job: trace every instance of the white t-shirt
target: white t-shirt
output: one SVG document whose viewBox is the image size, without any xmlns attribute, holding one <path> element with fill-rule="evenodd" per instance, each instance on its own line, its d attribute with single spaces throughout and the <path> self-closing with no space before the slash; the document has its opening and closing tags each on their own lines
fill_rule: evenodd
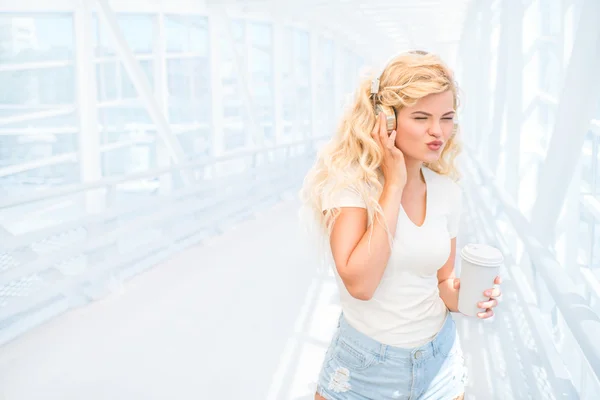
<svg viewBox="0 0 600 400">
<path fill-rule="evenodd" d="M 419 227 L 410 220 L 401 205 L 398 219 L 394 245 L 386 269 L 379 285 L 371 299 L 366 301 L 356 299 L 349 294 L 334 265 L 334 270 L 340 293 L 341 306 L 345 317 L 351 326 L 368 336 L 384 344 L 406 348 L 418 347 L 430 341 L 442 327 L 448 310 L 439 295 L 437 272 L 446 262 L 450 254 L 450 239 L 456 237 L 458 231 L 461 209 L 461 189 L 454 181 L 423 166 L 422 171 L 427 187 L 425 222 Z M 336 194 L 334 200 L 323 204 L 323 210 L 335 207 L 359 207 L 366 208 L 365 202 L 354 188 L 347 188 Z"/>
</svg>

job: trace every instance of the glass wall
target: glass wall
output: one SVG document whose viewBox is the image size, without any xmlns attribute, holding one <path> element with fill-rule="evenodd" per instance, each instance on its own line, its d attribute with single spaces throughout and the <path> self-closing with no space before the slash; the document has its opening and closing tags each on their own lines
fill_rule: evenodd
<svg viewBox="0 0 600 400">
<path fill-rule="evenodd" d="M 244 102 L 244 82 L 242 73 L 246 69 L 247 59 L 245 40 L 245 25 L 244 21 L 238 20 L 230 21 L 230 27 L 224 27 L 225 30 L 230 29 L 230 34 L 225 34 L 219 38 L 219 45 L 222 50 L 221 57 L 221 80 L 223 96 L 224 136 L 224 149 L 229 150 L 245 146 L 247 140 L 246 135 L 248 130 L 244 128 L 250 125 L 250 118 Z"/>
<path fill-rule="evenodd" d="M 0 103 L 0 184 L 14 187 L 30 184 L 58 184 L 77 180 L 77 170 L 73 168 L 78 141 L 77 136 L 75 106 L 74 43 L 73 19 L 71 14 L 24 14 L 0 13 Z M 34 168 L 35 162 L 45 158 L 49 159 L 46 168 Z"/>
<path fill-rule="evenodd" d="M 263 137 L 257 143 L 267 143 L 274 144 L 275 140 L 274 123 L 274 92 L 273 47 L 272 28 L 270 23 L 256 22 L 247 22 L 248 38 L 248 59 L 249 81 L 248 83 L 251 95 L 251 101 L 259 131 L 258 135 Z"/>
<path fill-rule="evenodd" d="M 234 151 L 249 145 L 266 145 L 332 131 L 339 116 L 336 103 L 354 90 L 359 57 L 348 49 L 340 51 L 333 40 L 299 27 L 283 26 L 278 59 L 274 58 L 276 43 L 272 21 L 240 18 L 228 21 L 228 25 L 209 30 L 210 15 L 161 14 L 145 12 L 117 12 L 118 25 L 128 47 L 141 68 L 174 135 L 189 159 L 211 155 L 215 135 L 222 135 L 223 151 Z M 63 185 L 80 181 L 79 144 L 82 135 L 94 134 L 80 131 L 77 98 L 77 34 L 74 30 L 74 13 L 0 13 L 0 126 L 0 181 L 15 184 Z M 162 144 L 149 113 L 118 53 L 110 32 L 97 15 L 93 14 L 88 26 L 93 54 L 92 63 L 96 101 L 92 106 L 97 113 L 101 177 L 115 176 L 151 169 L 161 164 L 160 148 Z M 214 131 L 212 118 L 222 118 L 222 132 Z M 275 98 L 281 98 L 280 116 L 275 115 Z M 343 78 L 335 80 L 334 67 L 341 66 Z M 218 101 L 212 102 L 215 84 L 221 94 Z M 281 132 L 275 133 L 275 121 L 282 121 Z M 218 62 L 214 64 L 210 54 L 217 54 Z M 274 87 L 278 73 L 281 87 Z M 211 65 L 218 65 L 218 71 L 211 71 Z M 208 32 L 221 32 L 213 38 Z"/>
<path fill-rule="evenodd" d="M 122 175 L 129 172 L 145 170 L 155 164 L 152 152 L 155 141 L 151 120 L 124 66 L 117 55 L 114 44 L 106 28 L 99 22 L 98 17 L 94 15 L 92 27 L 92 44 L 94 48 L 99 132 L 101 145 L 112 144 L 111 150 L 102 152 L 102 176 Z M 119 26 L 129 47 L 145 73 L 150 86 L 154 89 L 155 64 L 153 53 L 154 44 L 153 37 L 156 17 L 152 15 L 134 14 L 118 15 Z"/>
<path fill-rule="evenodd" d="M 311 58 L 310 37 L 307 31 L 298 28 L 286 27 L 284 33 L 283 53 L 281 62 L 282 74 L 282 92 L 284 128 L 282 134 L 287 137 L 292 136 L 297 138 L 309 136 L 311 132 L 311 108 L 312 104 L 311 97 Z"/>
<path fill-rule="evenodd" d="M 320 132 L 330 132 L 335 128 L 336 124 L 334 110 L 335 93 L 334 78 L 334 44 L 331 39 L 323 38 L 319 38 L 318 47 L 318 52 L 317 69 L 320 74 L 318 77 L 317 111 L 316 120 L 316 129 Z"/>
<path fill-rule="evenodd" d="M 211 144 L 210 126 L 212 109 L 211 98 L 211 78 L 209 52 L 208 18 L 203 16 L 188 16 L 166 15 L 164 19 L 166 50 L 167 100 L 168 108 L 167 115 L 172 127 L 188 156 L 196 158 L 209 155 Z"/>
</svg>

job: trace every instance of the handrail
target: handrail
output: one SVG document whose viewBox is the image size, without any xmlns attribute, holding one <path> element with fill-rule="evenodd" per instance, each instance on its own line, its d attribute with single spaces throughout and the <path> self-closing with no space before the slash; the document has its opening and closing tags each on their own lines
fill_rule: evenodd
<svg viewBox="0 0 600 400">
<path fill-rule="evenodd" d="M 148 178 L 172 172 L 177 172 L 183 170 L 193 169 L 221 162 L 263 153 L 275 150 L 287 148 L 315 142 L 327 139 L 327 135 L 293 142 L 270 146 L 262 147 L 258 149 L 249 149 L 217 157 L 211 157 L 206 159 L 161 167 L 146 171 L 117 177 L 104 178 L 93 182 L 68 185 L 39 193 L 26 196 L 12 196 L 0 201 L 0 210 L 34 202 L 41 201 L 76 193 L 117 185 L 126 182 Z"/>
<path fill-rule="evenodd" d="M 6 165 L 6 166 L 0 168 L 0 178 L 10 176 L 19 173 L 49 166 L 76 162 L 80 158 L 78 151 L 76 151 L 53 155 L 39 160 L 27 161 L 17 164 Z M 102 153 L 115 150 L 123 147 L 127 147 L 141 142 L 137 139 L 133 140 L 119 141 L 101 145 L 99 151 Z"/>
<path fill-rule="evenodd" d="M 262 207 L 281 199 L 281 193 L 297 185 L 302 173 L 314 154 L 314 148 L 286 149 L 287 158 L 275 154 L 262 162 L 252 161 L 251 167 L 222 177 L 214 177 L 201 184 L 179 187 L 164 196 L 149 196 L 142 204 L 138 203 L 133 216 L 126 215 L 131 209 L 128 204 L 111 208 L 78 220 L 78 225 L 71 221 L 13 238 L 5 249 L 10 254 L 12 249 L 20 252 L 24 247 L 17 242 L 29 242 L 31 248 L 36 238 L 52 235 L 80 225 L 86 230 L 83 234 L 44 249 L 34 257 L 19 257 L 18 264 L 0 273 L 0 286 L 8 287 L 18 279 L 35 276 L 42 277 L 43 284 L 34 283 L 32 291 L 11 299 L 0 308 L 0 322 L 7 324 L 0 328 L 0 346 L 30 328 L 71 308 L 74 303 L 86 302 L 104 295 L 110 289 L 107 285 L 115 279 L 120 280 L 135 275 L 180 250 L 198 242 L 225 228 L 226 224 L 241 220 Z M 292 143 L 243 153 L 254 154 L 295 145 Z M 311 142 L 307 140 L 295 144 Z M 136 232 L 142 233 L 138 239 Z"/>
<path fill-rule="evenodd" d="M 213 209 L 224 204 L 229 203 L 238 208 L 244 205 L 230 198 L 229 194 L 224 193 L 204 205 L 193 199 L 180 203 L 175 207 L 140 217 L 131 223 L 117 227 L 100 235 L 89 238 L 82 242 L 70 244 L 55 252 L 49 253 L 43 258 L 35 260 L 28 264 L 21 265 L 19 269 L 0 274 L 0 287 L 18 277 L 47 269 L 57 269 L 57 262 L 62 258 L 69 258 L 81 253 L 88 253 L 93 252 L 117 242 L 120 238 L 144 229 L 165 220 L 173 220 L 173 216 L 188 216 L 203 210 Z M 73 288 L 85 281 L 94 281 L 98 276 L 132 260 L 142 258 L 163 248 L 168 247 L 179 238 L 188 234 L 189 229 L 179 230 L 179 224 L 177 229 L 171 231 L 167 240 L 163 237 L 159 237 L 141 247 L 126 250 L 123 254 L 119 253 L 111 254 L 108 259 L 104 259 L 100 262 L 92 263 L 92 268 L 88 268 L 88 273 L 72 276 L 62 276 L 52 285 L 33 295 L 4 307 L 0 308 L 0 321 L 18 313 L 25 312 L 30 308 L 47 300 L 57 293 L 67 293 L 69 287 Z M 193 226 L 194 231 L 205 229 L 225 214 L 216 210 Z M 289 185 L 285 171 L 275 170 L 273 176 L 264 179 L 263 183 L 284 182 Z M 255 190 L 244 199 L 262 199 L 269 190 Z M 247 188 L 239 187 L 235 189 L 235 194 L 249 193 Z"/>
<path fill-rule="evenodd" d="M 568 328 L 579 346 L 582 356 L 595 376 L 596 384 L 600 386 L 600 343 L 597 339 L 598 332 L 600 332 L 600 317 L 587 305 L 585 300 L 576 289 L 571 279 L 550 251 L 539 242 L 534 236 L 529 222 L 514 203 L 510 196 L 495 183 L 496 179 L 475 157 L 470 155 L 470 159 L 482 178 L 500 204 L 515 230 L 523 243 L 529 257 L 536 266 L 536 270 L 542 278 L 549 292 L 561 313 Z M 477 154 L 470 150 L 469 154 Z"/>
<path fill-rule="evenodd" d="M 207 185 L 190 187 L 173 191 L 167 196 L 146 200 L 142 205 L 138 204 L 130 204 L 108 209 L 99 213 L 89 214 L 78 220 L 72 220 L 33 231 L 27 232 L 13 237 L 5 243 L 0 243 L 0 250 L 7 251 L 13 251 L 21 247 L 27 243 L 33 243 L 63 231 L 77 228 L 83 226 L 92 226 L 134 211 L 138 212 L 147 209 L 149 210 L 153 208 L 157 209 L 170 204 L 174 201 L 180 201 L 184 198 L 194 196 L 206 191 L 215 190 L 216 182 L 211 182 Z M 0 288 L 2 279 L 0 276 Z M 228 177 L 225 179 L 236 179 Z"/>
<path fill-rule="evenodd" d="M 147 207 L 161 207 L 169 204 L 174 201 L 178 201 L 183 197 L 196 195 L 201 192 L 209 190 L 214 190 L 216 182 L 212 182 L 207 185 L 200 187 L 195 187 L 176 190 L 171 191 L 168 196 L 147 200 L 143 205 L 137 204 L 128 204 L 109 208 L 100 212 L 86 215 L 79 219 L 75 220 L 71 220 L 32 231 L 26 232 L 0 243 L 0 250 L 7 251 L 15 250 L 23 245 L 23 243 L 34 243 L 59 232 L 70 229 L 75 229 L 82 226 L 91 226 L 120 216 L 131 212 L 143 210 Z M 235 179 L 236 177 L 227 177 L 226 179 Z"/>
<path fill-rule="evenodd" d="M 590 127 L 591 131 L 595 133 L 596 135 L 600 135 L 600 119 L 592 119 L 590 123 Z"/>
</svg>

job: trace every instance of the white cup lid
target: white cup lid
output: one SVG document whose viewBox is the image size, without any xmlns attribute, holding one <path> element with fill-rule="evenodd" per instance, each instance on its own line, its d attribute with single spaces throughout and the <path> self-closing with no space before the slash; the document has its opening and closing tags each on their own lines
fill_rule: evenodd
<svg viewBox="0 0 600 400">
<path fill-rule="evenodd" d="M 465 260 L 477 265 L 485 267 L 496 267 L 503 263 L 503 255 L 497 248 L 483 244 L 466 244 L 461 251 L 461 257 Z"/>
</svg>

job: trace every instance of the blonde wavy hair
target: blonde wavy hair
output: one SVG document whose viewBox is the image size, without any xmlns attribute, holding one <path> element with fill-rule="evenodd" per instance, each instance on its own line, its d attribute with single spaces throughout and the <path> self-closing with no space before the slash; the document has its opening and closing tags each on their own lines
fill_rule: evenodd
<svg viewBox="0 0 600 400">
<path fill-rule="evenodd" d="M 361 80 L 353 101 L 345 112 L 333 137 L 319 152 L 315 163 L 306 175 L 300 194 L 304 209 L 329 237 L 336 218 L 340 210 L 336 208 L 322 212 L 322 204 L 336 196 L 340 191 L 349 187 L 357 191 L 366 203 L 369 223 L 380 217 L 384 221 L 382 209 L 378 202 L 383 188 L 383 177 L 380 168 L 383 158 L 383 152 L 370 134 L 376 121 L 371 94 L 371 82 L 374 76 L 368 76 Z M 391 60 L 380 75 L 380 88 L 375 99 L 382 104 L 395 107 L 397 113 L 401 108 L 414 105 L 418 100 L 430 94 L 441 93 L 449 90 L 453 92 L 455 111 L 458 107 L 458 88 L 449 69 L 438 56 L 421 51 L 413 51 L 398 55 Z M 460 178 L 454 160 L 461 150 L 457 137 L 458 125 L 456 125 L 438 161 L 425 165 L 437 173 L 448 176 L 455 180 Z"/>
</svg>

